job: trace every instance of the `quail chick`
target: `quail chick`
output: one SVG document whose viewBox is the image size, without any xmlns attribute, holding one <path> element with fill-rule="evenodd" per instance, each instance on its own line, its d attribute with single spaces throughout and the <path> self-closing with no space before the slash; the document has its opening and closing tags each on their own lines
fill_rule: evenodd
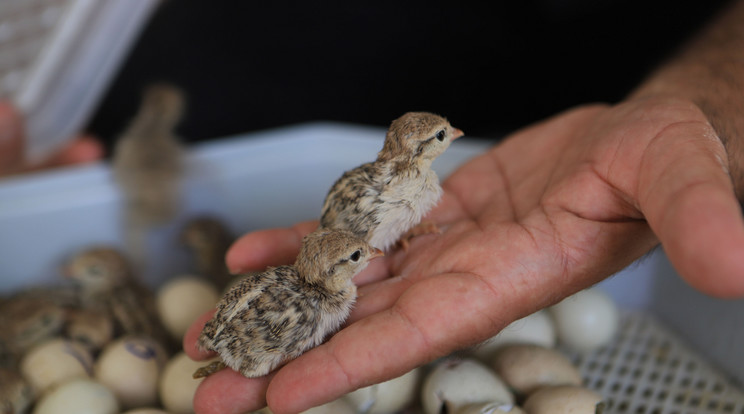
<svg viewBox="0 0 744 414">
<path fill-rule="evenodd" d="M 323 206 L 320 222 L 321 227 L 348 230 L 378 249 L 388 250 L 407 232 L 420 223 L 421 219 L 439 200 L 442 192 L 437 175 L 431 168 L 432 161 L 445 151 L 453 140 L 463 135 L 463 131 L 452 127 L 445 118 L 427 112 L 409 112 L 392 122 L 382 148 L 374 162 L 364 164 L 343 174 L 330 189 Z M 437 229 L 430 226 L 430 231 Z"/>
<path fill-rule="evenodd" d="M 258 377 L 266 374 L 285 361 L 295 358 L 308 349 L 320 344 L 328 334 L 334 332 L 347 317 L 356 298 L 356 288 L 351 279 L 366 266 L 371 259 L 382 255 L 382 251 L 374 248 L 348 231 L 321 229 L 305 237 L 299 254 L 294 265 L 274 267 L 247 277 L 230 289 L 217 305 L 217 312 L 206 324 L 197 342 L 200 349 L 217 351 L 222 360 L 201 369 L 194 374 L 195 378 L 205 376 L 226 366 L 238 371 L 246 377 Z"/>
<path fill-rule="evenodd" d="M 125 203 L 124 216 L 127 247 L 133 259 L 139 264 L 145 261 L 146 248 L 145 243 L 147 232 L 151 227 L 165 223 L 174 218 L 178 211 L 181 193 L 181 183 L 184 167 L 184 150 L 181 143 L 173 131 L 183 112 L 184 98 L 180 90 L 166 84 L 156 84 L 146 88 L 140 108 L 128 128 L 117 141 L 114 149 L 112 164 L 114 178 L 121 190 Z"/>
<path fill-rule="evenodd" d="M 32 388 L 19 372 L 14 370 L 4 368 L 0 368 L 0 413 L 5 414 L 21 414 L 27 412 L 32 403 L 34 397 Z"/>
<path fill-rule="evenodd" d="M 83 308 L 100 311 L 110 315 L 118 329 L 127 334 L 145 334 L 167 345 L 169 340 L 164 329 L 158 319 L 152 292 L 139 283 L 133 276 L 129 262 L 118 250 L 107 247 L 93 247 L 79 253 L 68 262 L 65 269 L 66 276 L 76 282 L 80 288 L 81 300 Z"/>
<path fill-rule="evenodd" d="M 214 218 L 205 216 L 199 216 L 188 221 L 181 231 L 181 241 L 193 252 L 200 273 L 211 278 L 218 288 L 223 289 L 227 286 L 232 277 L 226 265 L 225 260 L 226 253 L 234 240 L 233 236 L 222 222 Z"/>
<path fill-rule="evenodd" d="M 41 297 L 21 294 L 10 298 L 0 305 L 0 367 L 13 367 L 18 361 L 21 355 L 30 348 L 60 333 L 65 321 L 65 309 L 54 302 Z"/>
</svg>

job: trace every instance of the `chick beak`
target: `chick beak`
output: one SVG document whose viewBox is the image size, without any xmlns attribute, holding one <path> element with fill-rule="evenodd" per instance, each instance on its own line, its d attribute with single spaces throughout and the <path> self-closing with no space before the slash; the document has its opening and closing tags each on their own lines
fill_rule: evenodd
<svg viewBox="0 0 744 414">
<path fill-rule="evenodd" d="M 370 259 L 384 256 L 384 252 L 382 250 L 375 248 L 373 248 L 370 253 Z"/>
<path fill-rule="evenodd" d="M 454 140 L 464 135 L 464 132 L 461 130 L 457 128 L 453 128 L 452 136 L 452 140 Z"/>
</svg>

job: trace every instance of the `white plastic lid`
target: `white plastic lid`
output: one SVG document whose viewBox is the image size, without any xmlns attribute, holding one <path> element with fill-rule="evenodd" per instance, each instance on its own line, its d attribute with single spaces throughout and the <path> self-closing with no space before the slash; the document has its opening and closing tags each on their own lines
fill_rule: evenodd
<svg viewBox="0 0 744 414">
<path fill-rule="evenodd" d="M 26 160 L 33 161 L 43 159 L 76 135 L 91 114 L 130 46 L 157 4 L 159 0 L 10 0 L 0 11 L 0 43 L 3 43 L 3 32 L 10 45 L 0 55 L 7 63 L 2 75 L 2 86 L 5 93 L 25 116 L 27 139 Z M 31 59 L 23 59 L 23 53 L 32 53 Z M 27 39 L 35 36 L 32 42 Z"/>
</svg>

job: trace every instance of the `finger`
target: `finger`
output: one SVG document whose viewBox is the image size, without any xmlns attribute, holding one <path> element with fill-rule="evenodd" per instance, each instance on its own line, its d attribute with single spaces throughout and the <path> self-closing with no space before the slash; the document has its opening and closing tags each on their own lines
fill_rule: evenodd
<svg viewBox="0 0 744 414">
<path fill-rule="evenodd" d="M 231 273 L 240 273 L 255 270 L 262 270 L 268 266 L 275 266 L 293 263 L 300 248 L 303 237 L 317 228 L 317 221 L 307 221 L 295 225 L 289 228 L 281 228 L 262 230 L 246 234 L 236 241 L 227 252 L 226 261 Z"/>
<path fill-rule="evenodd" d="M 355 305 L 350 315 L 344 324 L 349 325 L 372 314 L 377 313 L 389 308 L 394 304 L 404 291 L 410 287 L 413 282 L 408 278 L 398 276 L 387 279 L 358 288 L 358 297 Z"/>
<path fill-rule="evenodd" d="M 101 159 L 104 153 L 102 144 L 98 140 L 91 136 L 84 135 L 79 137 L 71 142 L 57 153 L 47 160 L 42 163 L 30 166 L 30 169 L 36 170 L 61 166 L 78 164 L 95 161 Z"/>
<path fill-rule="evenodd" d="M 354 389 L 396 377 L 435 358 L 446 355 L 454 350 L 487 338 L 517 316 L 511 313 L 525 305 L 512 306 L 514 301 L 509 289 L 494 290 L 477 277 L 467 274 L 450 274 L 425 279 L 410 287 L 390 309 L 361 320 L 340 331 L 328 342 L 306 353 L 277 372 L 267 391 L 267 401 L 275 414 L 297 412 L 333 400 Z"/>
<path fill-rule="evenodd" d="M 199 349 L 196 345 L 197 340 L 206 323 L 212 318 L 216 310 L 214 309 L 202 315 L 194 321 L 188 329 L 183 339 L 183 345 L 184 351 L 192 360 L 204 360 L 214 356 L 215 353 Z"/>
<path fill-rule="evenodd" d="M 265 392 L 272 375 L 256 378 L 246 378 L 239 373 L 230 369 L 224 369 L 207 377 L 198 387 L 193 400 L 193 407 L 196 414 L 239 414 L 258 410 L 265 406 Z"/>
<path fill-rule="evenodd" d="M 22 118 L 16 108 L 6 101 L 0 101 L 0 175 L 12 174 L 20 171 L 23 164 L 23 154 L 25 143 L 25 134 L 23 129 Z"/>
<path fill-rule="evenodd" d="M 726 154 L 723 145 L 706 123 L 677 125 L 666 128 L 649 146 L 644 157 L 650 161 L 643 165 L 639 191 L 641 206 L 651 227 L 659 237 L 670 260 L 680 274 L 695 288 L 713 296 L 731 298 L 744 296 L 744 261 L 741 256 L 744 251 L 744 223 L 739 203 L 736 199 L 730 177 L 726 169 Z"/>
</svg>

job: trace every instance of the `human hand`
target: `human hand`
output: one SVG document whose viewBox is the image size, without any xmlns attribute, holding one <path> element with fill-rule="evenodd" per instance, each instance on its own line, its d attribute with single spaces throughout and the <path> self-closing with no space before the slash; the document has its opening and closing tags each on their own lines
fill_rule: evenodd
<svg viewBox="0 0 744 414">
<path fill-rule="evenodd" d="M 66 165 L 82 163 L 96 160 L 102 158 L 103 152 L 102 145 L 90 136 L 79 136 L 58 152 L 42 162 L 31 164 L 25 162 L 25 134 L 22 116 L 10 103 L 0 101 L 0 177 L 15 174 Z"/>
<path fill-rule="evenodd" d="M 336 398 L 351 390 L 401 375 L 414 367 L 491 337 L 510 322 L 549 305 L 620 270 L 660 242 L 682 277 L 699 290 L 720 297 L 744 296 L 744 262 L 739 257 L 744 245 L 744 225 L 728 172 L 729 163 L 725 149 L 700 110 L 689 102 L 656 98 L 631 100 L 615 106 L 593 105 L 576 108 L 519 132 L 464 165 L 443 183 L 444 197 L 427 218 L 444 232 L 413 239 L 407 252 L 397 251 L 374 263 L 355 280 L 361 285 L 357 305 L 345 328 L 320 345 L 266 377 L 249 380 L 228 369 L 209 377 L 200 385 L 193 403 L 197 413 L 238 413 L 261 407 L 266 400 L 276 414 L 297 412 Z M 235 243 L 227 255 L 228 267 L 242 271 L 294 261 L 302 236 L 317 226 L 310 221 L 288 229 L 265 230 L 246 235 Z M 209 315 L 193 324 L 183 343 L 192 359 L 206 356 L 194 348 L 195 339 Z"/>
</svg>

